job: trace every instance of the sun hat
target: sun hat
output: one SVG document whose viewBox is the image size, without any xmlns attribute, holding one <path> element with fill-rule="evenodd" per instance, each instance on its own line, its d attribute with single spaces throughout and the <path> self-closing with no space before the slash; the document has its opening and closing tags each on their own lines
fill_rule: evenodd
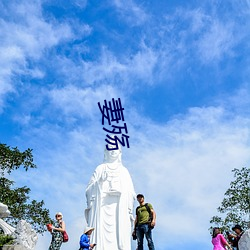
<svg viewBox="0 0 250 250">
<path fill-rule="evenodd" d="M 64 215 L 60 212 L 57 212 L 55 215 L 55 216 L 60 215 L 62 218 L 63 216 Z"/>
<path fill-rule="evenodd" d="M 84 231 L 84 235 L 85 234 L 90 231 L 93 231 L 95 229 L 92 227 L 86 227 Z"/>
</svg>

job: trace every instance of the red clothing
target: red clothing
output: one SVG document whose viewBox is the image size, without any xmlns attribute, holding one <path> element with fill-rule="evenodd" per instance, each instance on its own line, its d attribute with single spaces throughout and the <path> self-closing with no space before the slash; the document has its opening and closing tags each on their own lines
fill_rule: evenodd
<svg viewBox="0 0 250 250">
<path fill-rule="evenodd" d="M 213 250 L 224 250 L 226 249 L 225 246 L 227 243 L 227 242 L 223 235 L 222 234 L 218 234 L 216 237 L 212 238 L 212 243 L 214 246 Z"/>
</svg>

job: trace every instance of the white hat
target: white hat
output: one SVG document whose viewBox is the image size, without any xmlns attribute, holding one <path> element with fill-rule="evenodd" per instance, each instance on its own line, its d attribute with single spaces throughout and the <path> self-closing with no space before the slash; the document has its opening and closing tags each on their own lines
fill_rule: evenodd
<svg viewBox="0 0 250 250">
<path fill-rule="evenodd" d="M 84 231 L 84 235 L 85 234 L 90 231 L 93 231 L 95 229 L 92 227 L 86 227 Z"/>
<path fill-rule="evenodd" d="M 55 215 L 55 216 L 60 215 L 63 217 L 63 214 L 61 212 L 57 212 Z"/>
</svg>

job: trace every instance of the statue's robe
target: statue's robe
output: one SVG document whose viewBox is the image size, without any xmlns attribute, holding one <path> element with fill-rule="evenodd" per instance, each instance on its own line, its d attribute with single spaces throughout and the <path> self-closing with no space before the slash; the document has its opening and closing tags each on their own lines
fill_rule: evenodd
<svg viewBox="0 0 250 250">
<path fill-rule="evenodd" d="M 238 243 L 239 249 L 240 250 L 250 250 L 250 229 L 249 229 L 245 231 L 241 237 Z"/>
<path fill-rule="evenodd" d="M 133 222 L 133 206 L 135 198 L 135 194 L 132 180 L 128 171 L 121 163 L 113 164 L 105 163 L 98 166 L 92 176 L 86 190 L 87 208 L 85 211 L 85 215 L 88 226 L 95 228 L 91 236 L 91 243 L 97 243 L 95 250 L 131 250 L 131 229 Z"/>
</svg>

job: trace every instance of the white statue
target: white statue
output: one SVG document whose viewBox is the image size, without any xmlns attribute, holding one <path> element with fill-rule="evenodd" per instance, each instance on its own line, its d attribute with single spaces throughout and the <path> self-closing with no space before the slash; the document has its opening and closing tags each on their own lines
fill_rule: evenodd
<svg viewBox="0 0 250 250">
<path fill-rule="evenodd" d="M 32 229 L 31 225 L 25 221 L 23 220 L 19 221 L 16 228 L 15 228 L 11 226 L 1 219 L 2 218 L 8 217 L 10 215 L 10 211 L 8 210 L 8 206 L 2 203 L 0 203 L 0 228 L 2 228 L 4 232 L 4 234 L 13 236 L 15 240 L 15 245 L 18 245 L 20 249 L 30 250 L 34 250 L 38 237 L 34 229 Z"/>
<path fill-rule="evenodd" d="M 118 150 L 109 150 L 105 149 L 104 156 L 104 163 L 98 166 L 92 176 L 86 190 L 87 208 L 85 211 L 85 215 L 88 226 L 95 228 L 91 236 L 91 242 L 96 243 L 95 250 L 102 250 L 106 249 L 115 250 L 131 250 L 131 230 L 133 223 L 133 206 L 135 198 L 135 193 L 131 177 L 127 169 L 122 165 L 121 158 L 122 154 L 120 144 Z"/>
<path fill-rule="evenodd" d="M 8 210 L 8 206 L 0 202 L 0 228 L 2 228 L 4 232 L 4 234 L 9 235 L 11 235 L 15 230 L 15 228 L 6 223 L 2 218 L 8 217 L 10 215 L 10 211 Z"/>
<path fill-rule="evenodd" d="M 9 216 L 10 215 L 10 211 L 8 210 L 8 206 L 0 202 L 0 218 L 4 218 Z"/>
<path fill-rule="evenodd" d="M 17 225 L 15 234 L 14 235 L 16 244 L 22 245 L 26 250 L 34 250 L 38 239 L 38 237 L 34 229 L 32 229 L 31 225 L 24 220 L 20 220 Z"/>
<path fill-rule="evenodd" d="M 250 229 L 249 229 L 245 231 L 241 237 L 238 243 L 239 249 L 240 250 L 250 250 Z"/>
</svg>

